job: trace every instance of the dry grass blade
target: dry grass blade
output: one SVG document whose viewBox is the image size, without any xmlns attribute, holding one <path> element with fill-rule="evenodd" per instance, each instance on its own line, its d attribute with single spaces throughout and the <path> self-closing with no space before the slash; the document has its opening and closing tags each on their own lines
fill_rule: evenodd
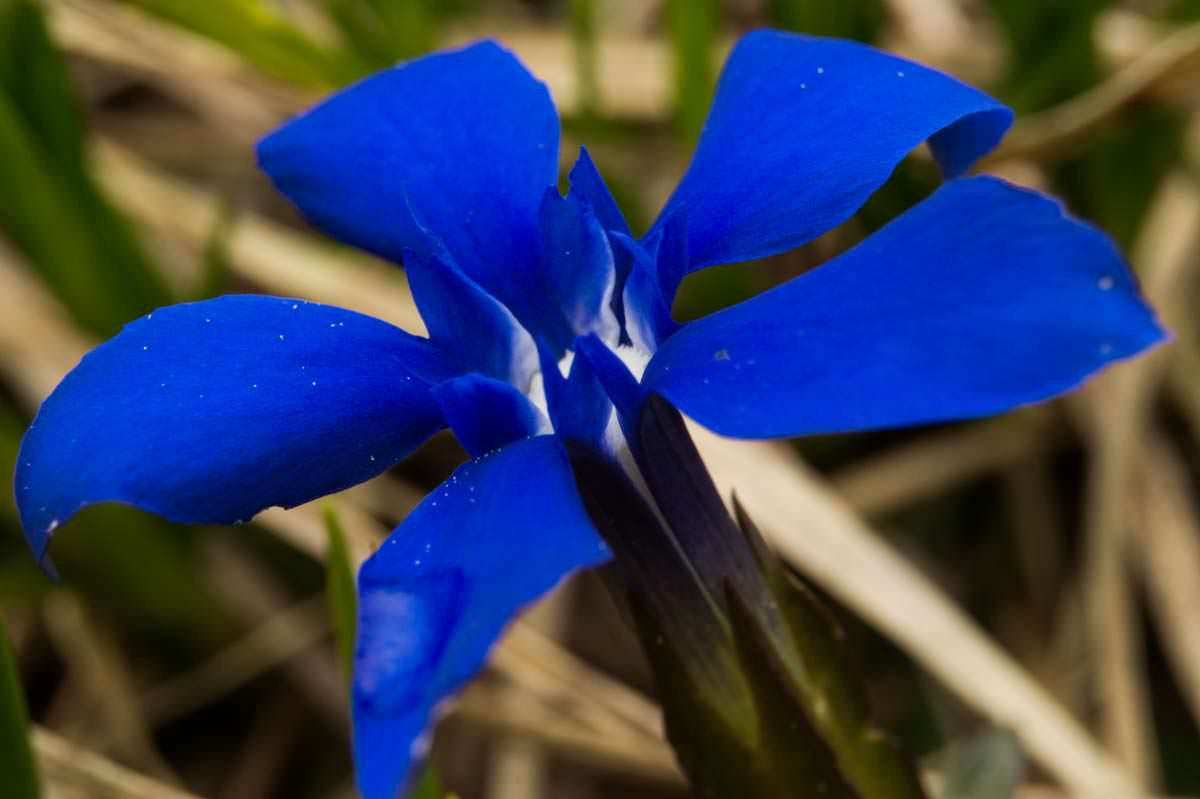
<svg viewBox="0 0 1200 799">
<path fill-rule="evenodd" d="M 1200 626 L 1196 622 L 1196 609 L 1200 607 L 1200 516 L 1195 505 L 1186 468 L 1160 434 L 1154 433 L 1148 438 L 1147 454 L 1140 482 L 1140 516 L 1145 534 L 1138 561 L 1144 576 L 1151 611 L 1162 633 L 1162 642 L 1194 719 L 1200 720 Z"/>
<path fill-rule="evenodd" d="M 321 595 L 309 599 L 275 614 L 238 641 L 192 669 L 153 687 L 142 694 L 141 701 L 149 723 L 153 726 L 164 725 L 207 705 L 284 663 L 327 637 L 329 628 L 325 614 L 325 597 Z"/>
<path fill-rule="evenodd" d="M 98 736 L 113 753 L 168 782 L 178 782 L 172 769 L 157 749 L 145 718 L 137 701 L 128 666 L 113 642 L 90 622 L 79 599 L 67 591 L 57 591 L 49 596 L 44 605 L 44 616 L 48 630 L 68 668 L 70 675 L 81 685 L 80 698 L 91 709 L 80 718 L 81 735 Z M 93 726 L 97 718 L 101 723 L 100 730 Z"/>
<path fill-rule="evenodd" d="M 1141 795 L 1130 775 L 1098 746 L 1083 728 L 940 591 L 868 529 L 827 485 L 783 445 L 725 440 L 694 426 L 693 434 L 722 491 L 727 495 L 735 490 L 784 559 L 888 636 L 967 704 L 999 726 L 1010 728 L 1020 739 L 1029 755 L 1071 791 L 1085 796 L 1127 799 Z"/>
<path fill-rule="evenodd" d="M 1132 539 L 1135 478 L 1142 465 L 1143 447 L 1149 428 L 1153 398 L 1165 375 L 1170 352 L 1161 349 L 1133 363 L 1124 364 L 1092 382 L 1080 398 L 1086 403 L 1088 436 L 1092 451 L 1086 508 L 1085 599 L 1091 641 L 1095 652 L 1097 683 L 1094 694 L 1100 705 L 1106 738 L 1148 785 L 1157 781 L 1157 766 L 1148 689 L 1142 661 L 1142 636 L 1131 581 L 1135 546 Z M 1133 255 L 1149 301 L 1167 321 L 1179 316 L 1178 297 L 1197 264 L 1193 256 L 1200 241 L 1200 233 L 1193 224 L 1200 216 L 1200 194 L 1190 176 L 1177 172 L 1166 175 L 1156 195 Z M 1152 592 L 1162 588 L 1151 584 Z"/>
<path fill-rule="evenodd" d="M 419 335 L 424 333 L 424 326 L 412 300 L 402 271 L 365 255 L 331 245 L 318 246 L 316 240 L 249 212 L 240 212 L 232 222 L 225 245 L 230 268 L 238 275 L 272 293 L 334 304 L 381 318 Z M 96 166 L 107 190 L 128 213 L 162 234 L 201 250 L 208 242 L 225 207 L 219 198 L 159 172 L 119 145 L 102 141 L 95 148 Z"/>
<path fill-rule="evenodd" d="M 33 744 L 44 779 L 48 787 L 48 799 L 200 799 L 195 795 L 132 771 L 42 728 L 33 731 Z"/>
<path fill-rule="evenodd" d="M 503 647 L 493 655 L 493 665 L 502 669 L 510 680 L 553 704 L 577 708 L 572 715 L 602 730 L 622 730 L 625 734 L 640 733 L 642 737 L 658 740 L 663 735 L 661 714 L 657 704 L 623 683 L 607 676 L 571 653 L 524 621 L 519 620 L 511 626 Z"/>
<path fill-rule="evenodd" d="M 664 741 L 598 735 L 594 729 L 541 702 L 529 701 L 532 697 L 524 691 L 518 692 L 523 699 L 511 697 L 513 690 L 493 681 L 481 680 L 471 684 L 453 708 L 453 715 L 504 734 L 517 736 L 535 741 L 541 746 L 569 760 L 605 770 L 611 770 L 628 778 L 641 779 L 666 785 L 683 786 L 683 777 L 675 762 L 673 753 Z"/>
<path fill-rule="evenodd" d="M 49 23 L 56 40 L 68 51 L 132 71 L 185 105 L 225 135 L 247 146 L 306 104 L 299 92 L 270 82 L 248 67 L 233 53 L 212 42 L 112 2 L 92 0 L 44 0 Z"/>
<path fill-rule="evenodd" d="M 985 160 L 984 167 L 1003 160 L 1026 158 L 1043 159 L 1054 158 L 1067 152 L 1082 139 L 1112 118 L 1131 102 L 1166 80 L 1178 81 L 1182 75 L 1200 76 L 1200 24 L 1192 24 L 1164 38 L 1129 65 L 1104 82 L 1085 93 L 1059 106 L 1029 117 L 1018 123 L 996 151 Z"/>
<path fill-rule="evenodd" d="M 1043 409 L 1031 409 L 1019 414 L 962 428 L 926 434 L 913 442 L 860 460 L 833 475 L 832 483 L 860 512 L 870 515 L 886 513 L 956 487 L 963 483 L 1012 466 L 1054 445 L 1052 415 Z"/>
</svg>

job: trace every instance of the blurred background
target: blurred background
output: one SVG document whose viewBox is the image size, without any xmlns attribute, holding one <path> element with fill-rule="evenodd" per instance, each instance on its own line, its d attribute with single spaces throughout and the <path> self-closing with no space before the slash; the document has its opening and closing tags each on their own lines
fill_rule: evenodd
<svg viewBox="0 0 1200 799">
<path fill-rule="evenodd" d="M 636 228 L 644 229 L 684 170 L 725 52 L 742 31 L 766 25 L 875 43 L 985 87 L 1018 111 L 1018 127 L 982 169 L 1061 195 L 1073 212 L 1107 229 L 1124 248 L 1175 340 L 1149 358 L 1118 367 L 1069 398 L 988 421 L 797 441 L 793 448 L 814 468 L 795 477 L 855 508 L 863 551 L 816 585 L 839 610 L 881 723 L 923 759 L 938 795 L 976 799 L 1065 796 L 1066 752 L 1027 729 L 1005 734 L 1005 709 L 1028 701 L 1048 719 L 1076 719 L 1102 748 L 1094 756 L 1125 768 L 1145 795 L 1200 795 L 1200 330 L 1196 313 L 1200 256 L 1200 1 L 1177 0 L 181 0 L 0 0 L 0 474 L 11 475 L 20 438 L 40 402 L 86 349 L 153 307 L 230 292 L 274 293 L 339 304 L 421 331 L 401 270 L 324 241 L 304 224 L 255 169 L 254 141 L 326 92 L 398 60 L 486 35 L 501 39 L 549 84 L 564 118 L 564 168 L 585 141 Z M 54 541 L 61 585 L 42 578 L 22 539 L 10 491 L 0 491 L 0 604 L 48 797 L 352 797 L 344 653 L 352 634 L 350 570 L 464 456 L 450 436 L 439 436 L 400 468 L 358 489 L 288 512 L 274 510 L 237 529 L 185 529 L 120 506 L 94 508 L 74 519 Z M 587 576 L 562 588 L 516 624 L 488 670 L 440 724 L 433 759 L 442 782 L 465 799 L 668 797 L 686 794 L 659 729 L 647 668 L 600 585 Z M 800 250 L 762 263 L 707 270 L 686 282 L 675 315 L 689 319 L 758 292 L 840 252 L 930 192 L 938 179 L 930 161 L 917 152 L 852 221 Z M 929 632 L 929 602 L 954 609 L 961 626 Z M 858 575 L 875 556 L 898 564 L 890 581 Z M 1005 669 L 1017 663 L 1028 677 L 1026 693 L 1009 696 Z M 953 676 L 977 652 L 980 631 L 988 654 L 970 680 Z M 797 503 L 794 524 L 803 535 L 806 505 Z"/>
</svg>

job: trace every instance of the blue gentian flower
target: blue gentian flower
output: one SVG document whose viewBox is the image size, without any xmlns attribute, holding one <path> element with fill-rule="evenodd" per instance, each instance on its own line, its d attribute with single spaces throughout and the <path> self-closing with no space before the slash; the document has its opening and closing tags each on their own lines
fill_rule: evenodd
<svg viewBox="0 0 1200 799">
<path fill-rule="evenodd" d="M 353 694 L 357 779 L 366 799 L 391 799 L 407 784 L 437 705 L 474 675 L 512 614 L 574 571 L 610 557 L 581 504 L 561 442 L 568 438 L 630 462 L 608 392 L 654 392 L 717 433 L 752 439 L 879 428 L 993 414 L 1070 389 L 1106 364 L 1142 351 L 1163 336 L 1111 241 L 1045 197 L 990 177 L 960 177 L 1000 141 L 1012 113 L 987 95 L 935 71 L 855 43 L 762 31 L 745 36 L 730 57 L 689 170 L 647 234 L 635 237 L 585 151 L 574 165 L 566 197 L 557 191 L 559 124 L 549 94 L 508 51 L 487 42 L 391 68 L 337 94 L 261 142 L 260 163 L 276 184 L 312 221 L 343 241 L 404 265 L 430 337 L 418 338 L 381 321 L 312 302 L 258 296 L 231 296 L 157 310 L 87 355 L 46 401 L 23 442 L 15 485 L 24 528 L 41 562 L 54 529 L 87 504 L 118 500 L 184 523 L 245 521 L 267 506 L 299 504 L 381 474 L 447 425 L 474 457 L 416 508 L 360 571 L 360 627 Z M 847 220 L 922 141 L 948 178 L 939 190 L 857 247 L 759 296 L 682 326 L 669 313 L 680 280 L 706 266 L 752 260 L 795 248 Z"/>
</svg>

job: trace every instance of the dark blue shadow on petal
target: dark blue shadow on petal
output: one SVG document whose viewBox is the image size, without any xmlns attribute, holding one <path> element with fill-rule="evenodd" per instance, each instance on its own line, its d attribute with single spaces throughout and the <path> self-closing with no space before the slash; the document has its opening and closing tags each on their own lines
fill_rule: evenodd
<svg viewBox="0 0 1200 799">
<path fill-rule="evenodd" d="M 656 228 L 679 206 L 688 206 L 690 269 L 763 257 L 800 246 L 849 218 L 909 152 L 931 136 L 932 149 L 947 176 L 957 176 L 998 143 L 1011 123 L 1012 113 L 990 97 L 946 75 L 857 43 L 763 30 L 749 34 L 738 44 L 724 68 L 716 97 L 689 170 L 665 208 Z"/>
<path fill-rule="evenodd" d="M 548 590 L 572 570 L 598 565 L 609 558 L 608 548 L 598 536 L 584 510 L 558 438 L 543 436 L 516 442 L 494 454 L 467 463 L 422 502 L 363 567 L 359 575 L 360 616 L 354 692 L 355 752 L 359 787 L 365 799 L 394 799 L 412 778 L 413 768 L 423 756 L 426 731 L 437 705 L 477 673 L 493 643 L 516 612 Z"/>
<path fill-rule="evenodd" d="M 1063 393 L 1111 362 L 1135 354 L 1161 340 L 1164 334 L 1139 296 L 1134 281 L 1111 241 L 1097 230 L 1068 216 L 1055 201 L 988 176 L 955 180 L 855 248 L 820 267 L 759 296 L 682 327 L 653 357 L 642 382 L 700 423 L 725 436 L 761 438 L 879 428 L 993 414 Z"/>
<path fill-rule="evenodd" d="M 522 394 L 510 384 L 477 374 L 469 374 L 441 383 L 433 388 L 433 393 L 440 405 L 447 425 L 451 428 L 466 451 L 476 457 L 489 453 L 517 440 L 548 432 L 550 427 L 549 420 Z"/>
<path fill-rule="evenodd" d="M 543 346 L 539 350 L 542 356 L 542 375 L 545 395 L 554 429 L 562 439 L 580 441 L 594 448 L 600 449 L 612 410 L 612 404 L 585 357 L 576 357 L 572 360 L 568 375 L 564 377 L 550 352 Z"/>
<path fill-rule="evenodd" d="M 491 41 L 456 51 L 436 54 L 385 70 L 339 93 L 265 138 L 259 146 L 259 163 L 280 189 L 317 225 L 346 242 L 398 262 L 405 250 L 423 250 L 428 242 L 409 209 L 443 242 L 464 272 L 493 293 L 536 269 L 537 214 L 544 190 L 557 182 L 559 122 L 547 88 L 530 75 L 514 56 Z"/>
<path fill-rule="evenodd" d="M 435 347 L 382 321 L 344 310 L 302 301 L 258 296 L 234 296 L 163 308 L 128 325 L 119 335 L 89 353 L 46 400 L 22 443 L 14 484 L 24 530 L 37 557 L 44 558 L 52 532 L 84 506 L 106 500 L 128 503 L 178 522 L 227 523 L 243 520 L 272 505 L 293 506 L 371 478 L 397 462 L 443 425 L 429 386 L 454 374 Z"/>
</svg>

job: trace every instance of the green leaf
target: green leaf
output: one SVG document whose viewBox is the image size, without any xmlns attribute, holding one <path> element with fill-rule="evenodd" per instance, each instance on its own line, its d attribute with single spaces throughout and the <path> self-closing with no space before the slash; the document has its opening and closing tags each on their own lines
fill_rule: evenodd
<svg viewBox="0 0 1200 799">
<path fill-rule="evenodd" d="M 370 67 L 348 51 L 341 52 L 319 45 L 260 0 L 121 0 L 127 4 L 224 45 L 264 72 L 290 82 L 316 88 L 328 88 L 346 83 L 365 73 Z"/>
<path fill-rule="evenodd" d="M 344 533 L 333 509 L 327 506 L 323 513 L 328 540 L 326 563 L 327 597 L 335 636 L 337 655 L 348 685 L 352 679 L 353 659 L 356 631 L 357 605 L 354 574 Z"/>
<path fill-rule="evenodd" d="M 42 794 L 29 737 L 30 729 L 24 698 L 15 661 L 4 623 L 0 618 L 0 773 L 5 789 L 4 796 L 8 799 L 38 799 Z"/>
<path fill-rule="evenodd" d="M 73 314 L 86 328 L 103 337 L 113 334 L 128 320 L 171 301 L 166 288 L 127 224 L 102 195 L 88 169 L 82 122 L 62 57 L 49 38 L 40 10 L 28 0 L 0 0 L 0 182 L 22 189 L 0 195 L 0 229 L 21 251 Z"/>
</svg>

